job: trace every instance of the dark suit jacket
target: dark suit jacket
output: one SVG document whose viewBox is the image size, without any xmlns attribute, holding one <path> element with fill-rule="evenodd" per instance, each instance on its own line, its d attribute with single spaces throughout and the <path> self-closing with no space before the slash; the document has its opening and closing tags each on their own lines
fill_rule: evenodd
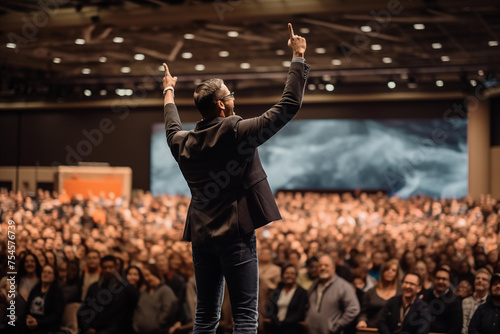
<svg viewBox="0 0 500 334">
<path fill-rule="evenodd" d="M 290 302 L 285 319 L 281 322 L 278 320 L 277 315 L 278 310 L 277 303 L 279 297 L 282 290 L 282 286 L 274 290 L 271 295 L 270 302 L 269 316 L 271 323 L 272 333 L 278 334 L 282 333 L 290 334 L 301 333 L 302 330 L 298 323 L 304 321 L 308 302 L 308 296 L 307 291 L 303 289 L 299 284 Z"/>
<path fill-rule="evenodd" d="M 300 109 L 306 81 L 309 70 L 309 65 L 293 61 L 290 67 L 286 84 L 281 100 L 261 116 L 244 120 L 236 115 L 224 118 L 218 117 L 200 121 L 192 131 L 182 131 L 181 123 L 175 104 L 171 103 L 164 106 L 164 113 L 167 142 L 189 186 L 192 197 L 187 216 L 183 239 L 199 245 L 214 238 L 229 239 L 246 234 L 270 222 L 281 218 L 258 155 L 257 148 L 282 128 Z"/>
<path fill-rule="evenodd" d="M 431 315 L 427 304 L 417 297 L 410 308 L 410 311 L 404 319 L 401 334 L 428 334 L 430 329 Z M 378 323 L 379 334 L 393 334 L 400 320 L 400 308 L 402 304 L 402 296 L 398 295 L 388 300 L 388 301 L 381 312 Z"/>
</svg>

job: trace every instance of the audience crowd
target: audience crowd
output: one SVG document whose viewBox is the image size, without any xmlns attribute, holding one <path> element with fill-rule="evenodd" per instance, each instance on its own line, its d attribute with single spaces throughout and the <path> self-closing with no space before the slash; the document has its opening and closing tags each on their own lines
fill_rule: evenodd
<svg viewBox="0 0 500 334">
<path fill-rule="evenodd" d="M 499 224 L 500 204 L 487 195 L 478 199 L 444 200 L 418 196 L 403 200 L 382 194 L 350 193 L 279 192 L 276 197 L 283 219 L 256 230 L 259 255 L 259 328 L 264 333 L 352 333 L 374 327 L 383 333 L 498 333 L 500 299 Z M 117 333 L 188 333 L 192 330 L 196 304 L 196 289 L 190 244 L 181 240 L 185 218 L 190 201 L 188 197 L 167 195 L 154 197 L 150 193 L 137 191 L 129 202 L 110 194 L 70 196 L 39 190 L 34 197 L 2 190 L 0 196 L 1 231 L 0 258 L 0 331 L 6 333 Z M 226 293 L 221 318 L 219 333 L 229 332 L 232 325 L 229 299 Z M 9 260 L 16 258 L 15 298 L 9 293 L 11 286 Z M 8 241 L 8 230 L 15 231 L 14 247 Z M 15 314 L 8 308 L 15 302 Z M 8 325 L 14 319 L 17 327 Z"/>
</svg>

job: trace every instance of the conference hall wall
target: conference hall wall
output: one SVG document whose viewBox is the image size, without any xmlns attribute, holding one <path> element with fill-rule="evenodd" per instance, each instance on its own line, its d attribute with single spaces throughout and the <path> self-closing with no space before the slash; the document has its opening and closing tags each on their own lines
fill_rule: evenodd
<svg viewBox="0 0 500 334">
<path fill-rule="evenodd" d="M 157 108 L 141 107 L 124 111 L 114 112 L 109 108 L 92 109 L 14 110 L 0 110 L 0 166 L 33 166 L 74 165 L 81 161 L 88 162 L 109 162 L 111 166 L 130 166 L 133 170 L 133 188 L 152 189 L 150 175 L 151 167 L 151 141 L 154 125 L 163 121 L 162 107 Z M 450 138 L 456 135 L 455 130 L 463 126 L 465 121 L 462 116 L 450 111 L 454 105 L 463 102 L 452 100 L 441 100 L 437 101 L 409 101 L 311 104 L 305 103 L 296 120 L 316 119 L 365 120 L 363 127 L 370 128 L 378 124 L 393 124 L 395 139 L 411 130 L 401 124 L 419 124 L 419 132 L 432 140 L 433 133 L 439 126 L 437 121 L 448 126 L 445 130 Z M 236 112 L 244 117 L 256 116 L 267 109 L 270 105 L 237 105 Z M 182 122 L 196 122 L 200 118 L 194 108 L 181 106 L 180 110 Z M 343 129 L 343 135 L 337 137 L 339 145 L 352 144 L 352 132 L 340 123 L 337 129 Z M 353 151 L 352 157 L 363 154 L 362 150 Z M 263 154 L 272 160 L 271 152 Z M 461 146 L 459 150 L 466 151 L 466 147 Z M 346 144 L 341 140 L 345 134 Z M 431 163 L 433 159 L 429 159 L 426 163 Z M 390 152 L 391 147 L 385 149 Z"/>
</svg>

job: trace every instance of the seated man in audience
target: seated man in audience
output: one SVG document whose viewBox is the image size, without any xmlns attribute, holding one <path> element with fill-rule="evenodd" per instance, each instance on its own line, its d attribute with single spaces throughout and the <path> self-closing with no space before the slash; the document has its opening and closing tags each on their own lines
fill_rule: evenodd
<svg viewBox="0 0 500 334">
<path fill-rule="evenodd" d="M 299 275 L 297 279 L 297 283 L 304 289 L 307 291 L 311 286 L 315 280 L 318 276 L 318 259 L 314 256 L 306 260 L 306 268 L 301 269 Z"/>
<path fill-rule="evenodd" d="M 101 271 L 100 264 L 101 257 L 97 250 L 89 250 L 86 256 L 86 266 L 81 276 L 81 293 L 82 291 L 81 297 L 82 301 L 85 297 L 88 289 L 91 285 L 99 280 Z"/>
<path fill-rule="evenodd" d="M 468 332 L 469 324 L 474 314 L 478 307 L 486 302 L 488 297 L 488 293 L 490 286 L 491 275 L 489 271 L 485 268 L 481 268 L 475 273 L 474 288 L 474 292 L 472 296 L 466 298 L 462 301 L 463 317 L 463 321 L 462 334 L 467 334 Z"/>
<path fill-rule="evenodd" d="M 417 297 L 417 293 L 422 289 L 422 283 L 420 278 L 417 273 L 409 272 L 403 277 L 402 286 L 402 295 L 390 298 L 382 310 L 378 322 L 379 334 L 393 334 L 397 333 L 412 334 L 428 334 L 430 329 L 431 315 L 427 304 Z"/>
<path fill-rule="evenodd" d="M 500 331 L 500 273 L 495 273 L 492 277 L 490 283 L 490 298 L 483 304 L 478 307 L 471 320 L 469 327 L 468 334 L 498 334 Z"/>
<path fill-rule="evenodd" d="M 434 288 L 424 292 L 423 299 L 429 306 L 431 312 L 432 318 L 430 332 L 437 333 L 460 334 L 462 329 L 463 316 L 461 300 L 455 296 L 451 287 L 451 274 L 448 268 L 441 267 L 436 270 L 434 277 Z"/>
<path fill-rule="evenodd" d="M 319 280 L 314 283 L 309 290 L 309 308 L 306 315 L 306 323 L 309 330 L 309 334 L 326 334 L 339 333 L 356 318 L 360 311 L 360 305 L 353 288 L 347 281 L 335 274 L 335 265 L 332 258 L 328 255 L 324 255 L 319 258 L 318 266 Z"/>
<path fill-rule="evenodd" d="M 82 334 L 92 334 L 96 333 L 109 334 L 127 334 L 132 333 L 132 318 L 137 302 L 137 295 L 134 291 L 132 286 L 127 283 L 117 272 L 116 263 L 116 257 L 109 255 L 101 259 L 102 274 L 100 280 L 89 287 L 86 297 L 83 302 L 78 311 L 78 324 Z"/>
</svg>

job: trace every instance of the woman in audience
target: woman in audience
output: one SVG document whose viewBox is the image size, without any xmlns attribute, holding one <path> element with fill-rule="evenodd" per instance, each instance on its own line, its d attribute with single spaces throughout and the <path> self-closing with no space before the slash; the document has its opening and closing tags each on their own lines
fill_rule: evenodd
<svg viewBox="0 0 500 334">
<path fill-rule="evenodd" d="M 307 292 L 301 287 L 296 282 L 298 274 L 297 268 L 292 264 L 288 264 L 282 267 L 281 274 L 282 280 L 277 289 L 272 292 L 270 300 L 270 308 L 267 313 L 271 321 L 269 325 L 269 333 L 284 334 L 297 334 L 303 332 L 299 323 L 304 320 L 308 299 Z"/>
<path fill-rule="evenodd" d="M 422 290 L 427 290 L 433 287 L 433 285 L 432 281 L 429 276 L 426 263 L 423 261 L 417 261 L 415 265 L 415 272 L 420 276 L 422 283 Z"/>
<path fill-rule="evenodd" d="M 127 282 L 131 285 L 138 291 L 141 289 L 144 283 L 144 277 L 140 268 L 136 266 L 131 266 L 126 269 L 125 274 L 125 278 Z"/>
<path fill-rule="evenodd" d="M 384 263 L 382 267 L 378 283 L 375 287 L 369 290 L 364 294 L 361 305 L 361 310 L 357 327 L 359 329 L 368 327 L 373 328 L 377 328 L 377 319 L 380 312 L 383 308 L 388 300 L 400 293 L 399 278 L 399 261 L 395 259 L 391 259 Z"/>
<path fill-rule="evenodd" d="M 43 267 L 41 277 L 41 281 L 34 287 L 30 293 L 27 305 L 27 312 L 25 320 L 25 324 L 28 330 L 27 333 L 46 334 L 51 334 L 58 331 L 61 325 L 61 319 L 64 308 L 64 301 L 63 294 L 57 283 L 57 273 L 55 268 L 48 264 Z"/>
<path fill-rule="evenodd" d="M 171 327 L 175 322 L 175 316 L 177 312 L 177 299 L 172 289 L 163 283 L 163 279 L 155 265 L 148 265 L 143 271 L 145 286 L 141 291 L 139 299 L 133 318 L 133 327 L 137 334 L 163 334 L 168 333 Z"/>
</svg>

